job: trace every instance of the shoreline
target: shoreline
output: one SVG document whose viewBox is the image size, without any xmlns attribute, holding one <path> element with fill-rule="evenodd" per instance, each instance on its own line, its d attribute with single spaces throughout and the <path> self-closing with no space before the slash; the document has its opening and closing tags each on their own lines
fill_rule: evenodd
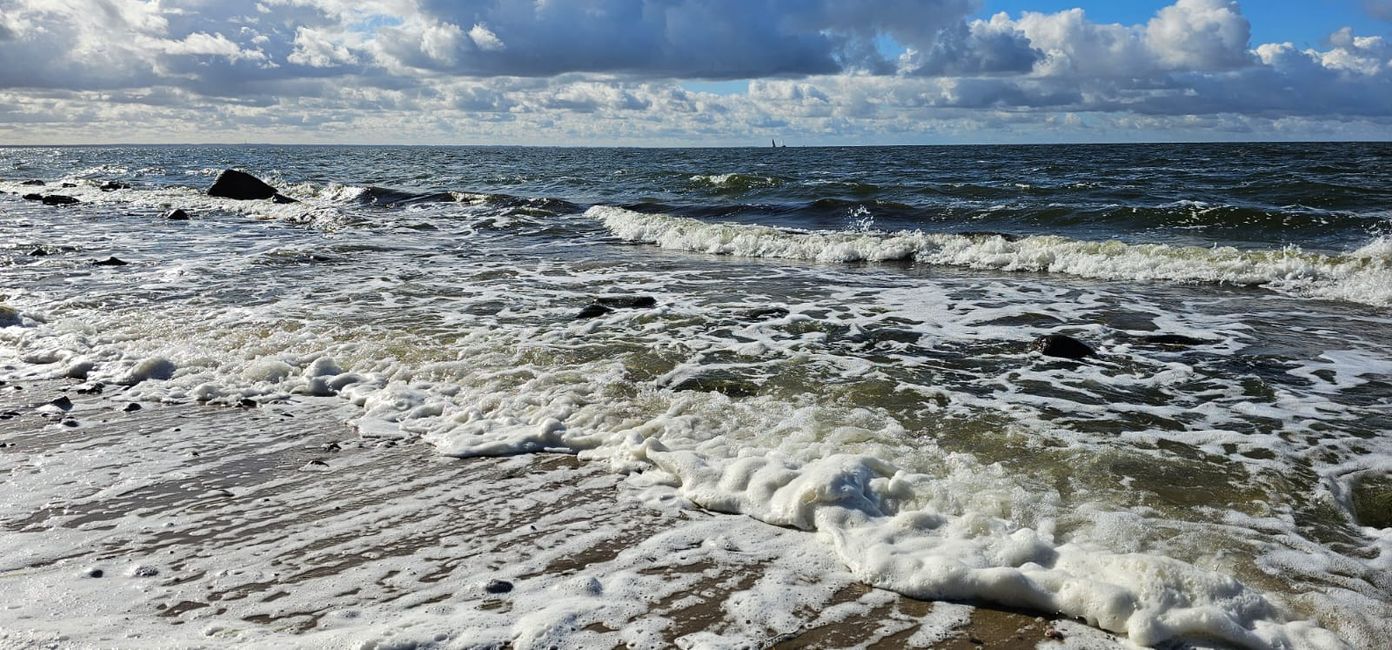
<svg viewBox="0 0 1392 650">
<path fill-rule="evenodd" d="M 0 422 L 0 464 L 18 498 L 0 510 L 5 531 L 0 584 L 16 598 L 0 614 L 0 644 L 70 647 L 153 647 L 261 645 L 376 647 L 409 642 L 445 647 L 545 647 L 548 640 L 585 647 L 713 647 L 735 642 L 778 648 L 847 647 L 1031 648 L 1060 639 L 1070 648 L 1131 645 L 1085 625 L 994 608 L 918 601 L 862 585 L 809 534 L 691 508 L 595 464 L 552 453 L 463 460 L 435 456 L 424 444 L 362 437 L 342 423 L 342 404 L 313 399 L 240 408 L 147 403 L 127 414 L 116 385 L 102 395 L 76 394 L 77 385 L 43 381 L 0 386 L 0 410 L 21 414 Z M 742 601 L 788 600 L 769 621 L 740 620 Z M 44 404 L 63 395 L 73 403 L 63 415 Z"/>
</svg>

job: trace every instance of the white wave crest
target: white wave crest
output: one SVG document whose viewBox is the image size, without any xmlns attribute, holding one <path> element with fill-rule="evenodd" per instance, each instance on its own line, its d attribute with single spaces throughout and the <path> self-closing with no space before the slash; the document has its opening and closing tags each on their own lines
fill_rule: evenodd
<svg viewBox="0 0 1392 650">
<path fill-rule="evenodd" d="M 1084 241 L 1055 236 L 1031 236 L 1013 242 L 998 236 L 972 236 L 914 231 L 890 233 L 816 232 L 737 224 L 718 224 L 668 215 L 645 214 L 611 206 L 593 206 L 585 215 L 603 223 L 615 236 L 628 241 L 654 244 L 663 248 L 724 255 L 838 262 L 910 260 L 921 263 L 991 270 L 1056 273 L 1106 280 L 1168 281 L 1257 286 L 1294 296 L 1342 300 L 1381 306 L 1392 305 L 1392 241 L 1382 237 L 1353 252 L 1342 254 L 1309 253 L 1293 246 L 1269 250 L 1242 250 L 1230 247 L 1209 248 L 1158 244 L 1128 244 L 1118 241 Z"/>
</svg>

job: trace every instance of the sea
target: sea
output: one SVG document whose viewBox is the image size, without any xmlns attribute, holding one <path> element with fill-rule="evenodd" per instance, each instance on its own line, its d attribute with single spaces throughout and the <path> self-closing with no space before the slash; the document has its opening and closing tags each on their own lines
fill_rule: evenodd
<svg viewBox="0 0 1392 650">
<path fill-rule="evenodd" d="M 98 381 L 129 387 L 124 398 L 229 406 L 334 399 L 358 437 L 420 441 L 443 458 L 560 453 L 662 486 L 690 506 L 802 531 L 808 544 L 830 549 L 865 584 L 919 598 L 988 603 L 1076 618 L 1145 646 L 1199 639 L 1226 648 L 1387 648 L 1392 622 L 1392 143 L 1292 143 L 679 149 L 380 146 L 128 146 L 0 147 L 0 379 Z M 298 202 L 212 198 L 205 190 L 224 168 L 253 173 Z M 1051 334 L 1069 335 L 1096 351 L 1082 360 L 1044 356 L 1032 343 Z M 24 194 L 72 196 L 75 205 L 46 205 Z"/>
</svg>

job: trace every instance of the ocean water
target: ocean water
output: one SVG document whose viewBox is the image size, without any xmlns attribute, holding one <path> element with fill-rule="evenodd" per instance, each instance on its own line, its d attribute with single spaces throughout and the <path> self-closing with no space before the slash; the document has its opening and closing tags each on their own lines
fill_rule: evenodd
<svg viewBox="0 0 1392 650">
<path fill-rule="evenodd" d="M 1392 417 L 1392 145 L 1383 144 L 1193 145 L 636 150 L 612 149 L 201 146 L 197 147 L 0 148 L 0 367 L 8 378 L 75 377 L 128 385 L 127 397 L 219 403 L 336 399 L 362 436 L 422 439 L 448 457 L 559 451 L 636 476 L 696 506 L 806 531 L 807 543 L 831 547 L 861 581 L 915 597 L 993 603 L 1078 617 L 1144 646 L 1176 641 L 1276 648 L 1384 647 L 1392 628 L 1392 528 Z M 226 167 L 246 169 L 301 202 L 287 205 L 208 198 L 202 191 Z M 1100 352 L 1082 363 L 1040 356 L 1029 343 L 1049 333 L 1069 333 Z M 657 304 L 576 319 L 597 298 L 651 296 Z M 47 206 L 20 198 L 29 192 L 75 196 L 79 205 Z M 175 206 L 191 213 L 189 222 L 162 219 Z M 127 266 L 93 266 L 112 255 Z"/>
</svg>

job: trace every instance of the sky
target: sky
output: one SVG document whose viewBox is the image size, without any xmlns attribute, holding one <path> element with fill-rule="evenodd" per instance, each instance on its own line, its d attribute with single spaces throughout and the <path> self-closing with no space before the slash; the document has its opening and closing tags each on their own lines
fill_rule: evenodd
<svg viewBox="0 0 1392 650">
<path fill-rule="evenodd" d="M 1392 139 L 1392 0 L 427 0 L 0 0 L 0 144 L 161 143 L 229 142 L 691 146 L 764 145 L 771 139 L 792 145 Z"/>
</svg>

